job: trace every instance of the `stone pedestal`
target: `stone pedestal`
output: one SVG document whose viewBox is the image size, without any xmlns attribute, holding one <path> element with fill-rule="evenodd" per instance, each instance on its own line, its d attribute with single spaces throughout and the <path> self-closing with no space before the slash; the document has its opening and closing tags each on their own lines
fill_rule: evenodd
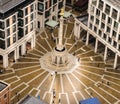
<svg viewBox="0 0 120 104">
<path fill-rule="evenodd" d="M 63 66 L 68 64 L 68 55 L 67 51 L 65 47 L 61 50 L 59 50 L 55 47 L 53 50 L 53 52 L 51 54 L 51 60 L 52 58 L 51 62 L 53 62 L 51 64 L 58 66 Z"/>
</svg>

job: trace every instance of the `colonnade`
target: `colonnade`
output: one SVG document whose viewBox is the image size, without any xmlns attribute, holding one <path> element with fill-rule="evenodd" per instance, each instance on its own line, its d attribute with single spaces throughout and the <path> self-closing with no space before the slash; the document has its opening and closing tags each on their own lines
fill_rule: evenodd
<svg viewBox="0 0 120 104">
<path fill-rule="evenodd" d="M 95 38 L 95 43 L 94 52 L 96 53 L 98 50 L 98 44 L 99 42 L 103 44 L 104 44 L 105 47 L 104 52 L 104 56 L 103 59 L 105 63 L 108 57 L 109 51 L 110 50 L 112 50 L 115 55 L 114 60 L 113 68 L 116 69 L 117 67 L 117 65 L 119 54 L 111 49 L 111 48 L 102 42 L 101 39 L 100 39 L 97 37 L 94 36 L 96 35 L 98 35 L 93 32 L 91 31 L 93 30 L 89 31 L 90 29 L 86 26 L 80 22 L 79 23 L 77 19 L 74 24 L 74 36 L 78 39 L 80 39 L 81 35 L 81 30 L 83 29 L 87 31 L 87 34 L 84 35 L 86 35 L 85 44 L 88 45 L 89 45 L 90 34 L 91 35 Z M 93 33 L 94 35 L 92 35 Z"/>
<path fill-rule="evenodd" d="M 7 68 L 9 65 L 9 56 L 8 55 L 12 52 L 14 52 L 14 56 L 12 57 L 14 57 L 14 61 L 15 61 L 21 57 L 19 56 L 21 56 L 25 55 L 27 50 L 26 47 L 27 41 L 26 40 L 24 41 L 17 46 L 13 48 L 11 46 L 11 49 L 2 55 L 3 57 L 3 68 Z M 33 34 L 31 38 L 29 40 L 31 43 L 31 48 L 34 48 L 35 46 L 35 34 Z M 21 49 L 21 54 L 20 52 Z"/>
</svg>

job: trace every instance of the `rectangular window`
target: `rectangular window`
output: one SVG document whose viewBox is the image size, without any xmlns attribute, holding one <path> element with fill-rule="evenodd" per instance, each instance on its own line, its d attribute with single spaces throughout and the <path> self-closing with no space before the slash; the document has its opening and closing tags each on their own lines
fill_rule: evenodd
<svg viewBox="0 0 120 104">
<path fill-rule="evenodd" d="M 118 29 L 118 24 L 115 20 L 114 22 L 114 28 L 117 29 Z"/>
<path fill-rule="evenodd" d="M 101 9 L 103 9 L 103 4 L 104 4 L 102 0 L 99 0 L 99 6 L 98 4 L 99 9 L 103 10 Z"/>
<path fill-rule="evenodd" d="M 101 30 L 99 30 L 98 33 L 99 36 L 103 35 L 102 34 Z"/>
<path fill-rule="evenodd" d="M 110 6 L 106 4 L 105 11 L 109 16 L 110 10 Z"/>
<path fill-rule="evenodd" d="M 105 24 L 103 23 L 101 23 L 101 28 L 104 29 L 105 28 Z"/>
<path fill-rule="evenodd" d="M 5 40 L 1 40 L 0 38 L 0 48 L 5 49 Z"/>
<path fill-rule="evenodd" d="M 108 18 L 108 23 L 111 24 L 112 24 L 112 20 L 109 16 Z"/>
<path fill-rule="evenodd" d="M 22 10 L 18 10 L 18 17 L 23 18 L 23 11 Z"/>
<path fill-rule="evenodd" d="M 5 27 L 4 22 L 0 21 L 0 29 L 4 29 Z"/>
<path fill-rule="evenodd" d="M 31 23 L 30 26 L 30 31 L 34 30 L 33 29 L 33 23 Z"/>
<path fill-rule="evenodd" d="M 30 11 L 33 12 L 34 8 L 34 7 L 33 3 L 30 7 Z"/>
<path fill-rule="evenodd" d="M 100 10 L 96 9 L 96 15 L 99 16 L 100 16 Z"/>
<path fill-rule="evenodd" d="M 23 30 L 24 32 L 23 28 L 18 28 L 18 39 L 21 39 L 24 35 L 24 33 Z"/>
<path fill-rule="evenodd" d="M 25 20 L 25 24 L 28 24 L 28 17 L 26 17 Z"/>
<path fill-rule="evenodd" d="M 25 35 L 29 34 L 28 33 L 28 26 L 26 26 L 25 29 Z"/>
<path fill-rule="evenodd" d="M 38 10 L 42 12 L 44 11 L 44 5 L 42 3 L 38 3 Z"/>
<path fill-rule="evenodd" d="M 100 20 L 96 19 L 96 24 L 99 25 L 99 21 Z"/>
<path fill-rule="evenodd" d="M 53 4 L 57 3 L 57 0 L 53 0 Z"/>
<path fill-rule="evenodd" d="M 113 31 L 113 36 L 116 37 L 116 33 L 117 32 Z"/>
<path fill-rule="evenodd" d="M 107 35 L 105 34 L 103 34 L 103 38 L 106 40 Z"/>
<path fill-rule="evenodd" d="M 50 10 L 49 10 L 45 12 L 45 18 L 49 17 L 50 15 Z"/>
<path fill-rule="evenodd" d="M 23 27 L 23 23 L 24 24 L 22 19 L 18 19 L 18 26 Z"/>
<path fill-rule="evenodd" d="M 110 33 L 110 29 L 111 28 L 107 27 L 107 32 Z"/>
<path fill-rule="evenodd" d="M 33 19 L 33 12 L 30 16 L 30 21 L 34 20 Z"/>
<path fill-rule="evenodd" d="M 115 20 L 117 17 L 117 13 L 118 13 L 114 8 L 112 11 L 112 16 Z"/>
<path fill-rule="evenodd" d="M 6 25 L 7 27 L 10 26 L 10 22 L 8 18 L 6 21 Z"/>
<path fill-rule="evenodd" d="M 60 10 L 63 6 L 63 2 L 59 2 L 58 7 Z"/>
<path fill-rule="evenodd" d="M 120 33 L 118 39 L 120 42 Z"/>
<path fill-rule="evenodd" d="M 13 25 L 13 29 L 12 27 L 13 33 L 16 32 L 16 25 Z"/>
<path fill-rule="evenodd" d="M 91 21 L 94 21 L 94 16 L 91 15 L 90 17 Z"/>
<path fill-rule="evenodd" d="M 13 37 L 13 43 L 17 42 L 16 41 L 16 34 L 14 34 Z"/>
<path fill-rule="evenodd" d="M 117 46 L 117 42 L 115 41 L 114 40 L 113 45 L 116 49 Z"/>
<path fill-rule="evenodd" d="M 5 37 L 5 32 L 0 30 L 0 38 L 4 39 Z"/>
<path fill-rule="evenodd" d="M 10 28 L 8 28 L 7 31 L 7 36 L 10 36 Z"/>
<path fill-rule="evenodd" d="M 106 18 L 106 16 L 103 12 L 102 14 L 102 19 L 105 20 Z"/>
<path fill-rule="evenodd" d="M 11 46 L 10 45 L 10 38 L 11 37 L 7 38 L 7 47 Z"/>
<path fill-rule="evenodd" d="M 94 31 L 97 32 L 97 29 L 94 25 Z"/>
<path fill-rule="evenodd" d="M 111 45 L 112 40 L 109 36 L 108 41 Z"/>
<path fill-rule="evenodd" d="M 25 15 L 28 15 L 28 8 L 25 8 Z"/>
<path fill-rule="evenodd" d="M 12 16 L 12 23 L 15 23 L 16 21 L 16 15 Z"/>
</svg>

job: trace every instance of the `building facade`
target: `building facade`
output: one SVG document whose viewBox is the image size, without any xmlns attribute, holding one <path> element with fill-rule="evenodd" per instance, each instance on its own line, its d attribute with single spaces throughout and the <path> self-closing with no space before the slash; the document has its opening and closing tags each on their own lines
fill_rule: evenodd
<svg viewBox="0 0 120 104">
<path fill-rule="evenodd" d="M 10 85 L 9 85 L 6 83 L 2 81 L 0 81 L 0 104 L 10 104 L 10 94 L 11 96 L 10 92 L 11 94 L 10 89 Z"/>
<path fill-rule="evenodd" d="M 76 36 L 76 37 L 80 38 L 81 27 L 87 31 L 86 40 L 86 45 L 88 45 L 90 41 L 90 40 L 91 35 L 94 39 L 95 37 L 94 47 L 95 50 L 93 51 L 97 52 L 101 43 L 104 48 L 103 50 L 104 52 L 104 61 L 106 61 L 107 60 L 109 56 L 114 55 L 114 63 L 113 67 L 116 68 L 117 68 L 118 58 L 120 55 L 120 1 L 118 0 L 90 0 L 89 3 L 88 14 L 87 25 L 84 24 L 82 20 L 81 22 L 77 17 L 76 19 L 74 31 L 74 33 Z M 79 32 L 77 34 L 77 28 Z M 110 52 L 111 50 L 111 54 Z"/>
<path fill-rule="evenodd" d="M 65 0 L 19 0 L 21 1 L 17 0 L 0 0 L 0 62 L 2 63 L 2 67 L 6 69 L 9 65 L 11 60 L 15 62 L 18 59 L 23 55 L 26 54 L 28 47 L 27 49 L 27 44 L 31 44 L 29 48 L 34 48 L 35 46 L 36 31 L 39 32 L 41 31 L 39 30 L 45 27 L 45 22 L 46 22 L 51 19 L 57 20 L 58 18 L 58 13 L 60 10 L 65 4 Z"/>
</svg>

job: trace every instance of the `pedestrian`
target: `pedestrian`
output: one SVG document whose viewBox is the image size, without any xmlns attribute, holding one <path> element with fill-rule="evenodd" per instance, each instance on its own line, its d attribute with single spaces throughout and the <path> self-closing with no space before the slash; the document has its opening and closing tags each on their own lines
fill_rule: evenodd
<svg viewBox="0 0 120 104">
<path fill-rule="evenodd" d="M 54 88 L 53 90 L 53 95 L 54 99 L 56 97 L 56 93 Z"/>
<path fill-rule="evenodd" d="M 57 71 L 55 71 L 55 75 L 57 75 Z"/>
<path fill-rule="evenodd" d="M 110 83 L 111 82 L 107 81 L 107 85 L 110 85 Z"/>
<path fill-rule="evenodd" d="M 53 104 L 54 104 L 54 100 L 53 99 Z"/>
<path fill-rule="evenodd" d="M 60 103 L 61 102 L 60 97 L 58 102 Z"/>
</svg>

